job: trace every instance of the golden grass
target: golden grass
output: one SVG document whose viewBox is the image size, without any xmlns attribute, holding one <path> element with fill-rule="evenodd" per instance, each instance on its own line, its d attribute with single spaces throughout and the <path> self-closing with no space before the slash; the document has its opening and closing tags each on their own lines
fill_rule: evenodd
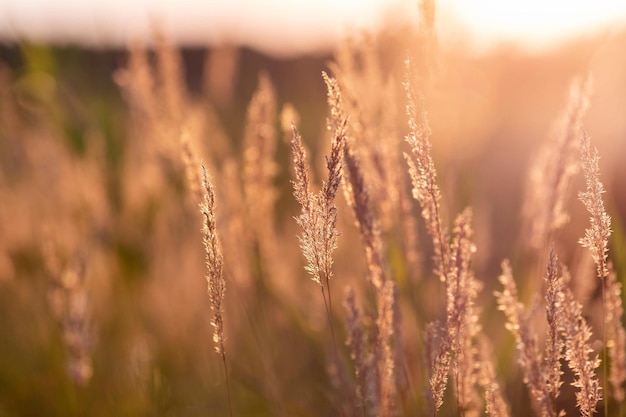
<svg viewBox="0 0 626 417">
<path fill-rule="evenodd" d="M 590 83 L 574 81 L 558 128 L 532 160 L 526 195 L 517 200 L 522 209 L 506 215 L 524 226 L 513 244 L 506 240 L 519 229 L 515 225 L 490 231 L 489 207 L 471 194 L 480 187 L 455 154 L 440 149 L 441 112 L 429 113 L 445 70 L 437 51 L 434 4 L 424 1 L 422 27 L 416 39 L 417 57 L 388 64 L 375 38 L 353 39 L 340 47 L 319 84 L 325 83 L 328 112 L 325 140 L 317 142 L 303 134 L 307 111 L 285 102 L 269 73 L 261 73 L 247 107 L 242 138 L 229 138 L 209 100 L 190 94 L 184 82 L 182 59 L 161 36 L 154 56 L 138 44 L 130 47 L 127 65 L 113 76 L 125 101 L 122 112 L 128 123 L 119 143 L 94 130 L 82 152 L 69 150 L 43 102 L 26 110 L 8 70 L 0 67 L 0 158 L 0 221 L 0 286 L 6 332 L 0 376 L 0 415 L 100 415 L 401 416 L 410 415 L 499 416 L 622 415 L 626 374 L 626 338 L 623 325 L 622 262 L 620 222 L 612 222 L 599 156 L 583 126 L 591 98 Z M 574 237 L 577 232 L 595 264 L 595 282 Z M 493 182 L 509 197 L 515 192 L 504 174 Z M 233 103 L 231 86 L 218 94 L 221 107 Z M 581 207 L 570 196 L 578 186 Z M 593 288 L 582 297 L 584 281 Z M 508 161 L 495 160 L 496 172 Z M 489 265 L 502 263 L 501 273 Z"/>
</svg>

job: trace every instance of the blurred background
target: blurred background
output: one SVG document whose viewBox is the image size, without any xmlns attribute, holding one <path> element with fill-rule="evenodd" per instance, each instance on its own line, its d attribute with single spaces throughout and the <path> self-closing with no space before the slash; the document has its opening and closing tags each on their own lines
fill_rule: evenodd
<svg viewBox="0 0 626 417">
<path fill-rule="evenodd" d="M 74 0 L 67 0 L 53 4 L 44 0 L 5 0 L 0 7 L 0 37 L 6 42 L 25 41 L 52 44 L 69 44 L 87 47 L 125 47 L 131 39 L 150 38 L 154 24 L 158 23 L 177 45 L 207 47 L 225 43 L 249 47 L 278 57 L 328 52 L 345 35 L 356 30 L 378 30 L 383 27 L 418 22 L 417 2 L 402 0 L 349 0 L 316 2 L 277 0 L 258 2 L 246 0 L 223 1 L 217 0 L 188 0 L 181 2 L 165 0 L 115 0 L 103 3 L 87 3 Z M 546 4 L 538 0 L 504 3 L 494 0 L 481 0 L 470 2 L 459 0 L 437 1 L 437 19 L 442 39 L 463 38 L 481 51 L 507 41 L 528 48 L 545 49 L 565 40 L 586 35 L 607 35 L 626 20 L 626 5 L 611 0 L 600 0 L 593 3 L 577 0 L 567 2 L 553 1 Z"/>
<path fill-rule="evenodd" d="M 227 158 L 243 154 L 247 107 L 263 72 L 273 83 L 278 109 L 290 102 L 315 166 L 321 166 L 328 146 L 326 90 L 321 76 L 347 37 L 373 44 L 384 76 L 400 85 L 405 57 L 432 62 L 434 74 L 424 92 L 432 130 L 433 152 L 446 205 L 452 214 L 471 203 L 477 216 L 478 274 L 486 283 L 485 298 L 491 297 L 501 260 L 520 251 L 521 214 L 529 168 L 543 143 L 553 136 L 568 99 L 571 80 L 592 74 L 594 89 L 583 125 L 599 150 L 608 211 L 614 222 L 613 256 L 618 268 L 626 266 L 623 243 L 626 199 L 626 1 L 551 1 L 443 0 L 436 3 L 436 58 L 428 57 L 417 25 L 421 18 L 417 2 L 401 0 L 310 1 L 188 0 L 112 0 L 104 2 L 27 0 L 0 1 L 0 356 L 0 416 L 227 415 L 221 362 L 212 350 L 199 213 L 177 158 L 171 158 L 160 132 L 177 119 L 165 109 L 168 97 L 154 96 L 152 109 L 141 109 L 143 80 L 160 86 L 173 78 L 191 120 L 203 119 L 192 142 L 200 157 L 215 165 L 217 189 L 229 187 Z M 298 271 L 297 282 L 265 282 L 257 247 L 248 273 L 262 278 L 236 282 L 228 288 L 234 393 L 238 415 L 334 415 L 326 367 L 323 316 L 319 301 L 302 296 L 318 290 L 303 272 L 293 217 L 299 211 L 291 195 L 288 135 L 281 132 L 277 116 L 275 227 L 288 271 Z M 573 264 L 582 252 L 577 243 L 588 220 L 574 190 L 569 204 L 574 222 L 559 237 L 569 251 L 563 259 Z M 340 252 L 336 273 L 357 279 L 364 269 L 350 262 L 363 257 L 357 244 Z M 519 375 L 512 373 L 508 393 L 520 407 L 527 407 Z M 171 53 L 173 77 L 159 80 L 162 53 Z M 83 318 L 68 337 L 63 310 Z M 348 217 L 342 220 L 345 241 L 359 241 Z M 145 51 L 146 67 L 134 66 L 130 47 Z M 67 358 L 84 354 L 91 359 L 67 372 Z M 151 78 L 133 77 L 146 68 L 159 68 Z M 86 278 L 87 297 L 70 273 Z M 308 376 L 307 389 L 297 387 L 303 374 Z M 342 298 L 343 283 L 336 284 L 337 300 Z"/>
</svg>

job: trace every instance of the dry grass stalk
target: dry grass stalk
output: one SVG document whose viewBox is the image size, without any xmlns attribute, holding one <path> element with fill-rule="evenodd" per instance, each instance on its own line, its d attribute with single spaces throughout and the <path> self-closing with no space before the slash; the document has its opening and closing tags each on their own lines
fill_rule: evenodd
<svg viewBox="0 0 626 417">
<path fill-rule="evenodd" d="M 331 331 L 336 362 L 338 362 L 337 346 L 332 318 L 332 299 L 330 287 L 330 280 L 332 276 L 333 254 L 337 247 L 339 233 L 337 229 L 337 208 L 334 203 L 335 197 L 342 179 L 342 171 L 343 151 L 346 139 L 346 128 L 347 119 L 337 125 L 332 137 L 331 150 L 330 156 L 326 158 L 328 173 L 327 179 L 323 181 L 322 188 L 317 194 L 312 194 L 309 173 L 309 167 L 304 146 L 299 133 L 293 124 L 292 150 L 294 161 L 295 181 L 293 181 L 294 191 L 294 196 L 301 206 L 301 213 L 296 219 L 297 224 L 301 227 L 302 232 L 298 237 L 301 249 L 307 261 L 305 269 L 320 286 L 325 306 L 328 323 Z"/>
<path fill-rule="evenodd" d="M 365 183 L 362 167 L 352 148 L 352 143 L 347 139 L 343 149 L 344 171 L 343 190 L 348 205 L 354 213 L 362 240 L 365 247 L 370 279 L 376 289 L 380 290 L 387 279 L 387 274 L 384 259 L 382 242 L 380 236 L 380 227 L 372 211 L 369 193 Z M 328 90 L 327 98 L 331 114 L 328 124 L 330 129 L 335 129 L 342 124 L 348 123 L 345 113 L 340 88 L 336 79 L 328 77 L 324 72 L 323 74 Z"/>
<path fill-rule="evenodd" d="M 224 108 L 232 105 L 234 101 L 238 78 L 241 64 L 241 52 L 235 45 L 227 44 L 224 44 L 213 47 L 210 53 L 207 53 L 204 63 L 203 82 L 203 90 L 206 96 L 220 108 Z"/>
<path fill-rule="evenodd" d="M 565 339 L 565 357 L 570 368 L 575 373 L 575 379 L 571 385 L 579 389 L 576 393 L 577 405 L 583 417 L 591 417 L 596 411 L 597 404 L 602 398 L 600 383 L 596 375 L 596 369 L 600 366 L 600 361 L 597 355 L 589 357 L 594 352 L 590 345 L 591 329 L 583 317 L 581 304 L 575 300 L 573 294 L 569 288 L 564 285 L 562 290 L 564 298 L 563 306 L 559 311 L 563 319 L 563 331 Z M 563 269 L 563 284 L 569 283 L 569 274 Z"/>
<path fill-rule="evenodd" d="M 413 281 L 418 281 L 421 277 L 422 263 L 422 259 L 419 240 L 418 227 L 418 222 L 413 199 L 404 192 L 399 193 L 400 219 L 400 230 L 402 241 L 402 246 L 410 276 L 413 278 Z M 401 190 L 407 189 L 410 179 L 400 176 L 401 179 L 400 184 L 397 188 Z M 399 162 L 396 166 L 400 166 Z"/>
<path fill-rule="evenodd" d="M 509 405 L 504 398 L 502 391 L 496 379 L 493 365 L 489 362 L 481 362 L 479 366 L 480 368 L 480 375 L 479 382 L 484 390 L 486 413 L 492 417 L 507 417 L 511 415 Z"/>
<path fill-rule="evenodd" d="M 259 177 L 256 181 L 264 183 L 260 184 L 251 183 L 248 187 L 267 187 L 276 173 L 276 166 L 273 159 L 276 148 L 276 132 L 274 126 L 276 115 L 276 94 L 268 75 L 263 72 L 259 77 L 259 82 L 256 90 L 250 101 L 246 117 L 246 130 L 244 134 L 244 158 L 246 162 L 244 169 L 244 175 L 248 181 L 253 181 L 255 176 Z M 253 194 L 261 190 L 253 189 L 249 192 Z M 271 192 L 269 198 L 276 192 Z"/>
<path fill-rule="evenodd" d="M 454 238 L 450 245 L 442 220 L 440 202 L 441 196 L 437 182 L 437 175 L 431 155 L 430 132 L 426 113 L 420 99 L 419 108 L 412 90 L 410 64 L 407 60 L 407 79 L 405 83 L 410 132 L 406 139 L 411 148 L 412 156 L 405 154 L 405 158 L 409 166 L 409 172 L 413 185 L 413 196 L 420 204 L 427 231 L 433 240 L 435 272 L 446 285 L 447 303 L 446 331 L 442 334 L 440 346 L 437 350 L 435 366 L 430 382 L 435 402 L 435 411 L 441 406 L 447 378 L 448 367 L 451 363 L 455 379 L 457 405 L 461 414 L 476 410 L 479 405 L 475 388 L 477 383 L 477 370 L 476 349 L 472 340 L 480 331 L 475 303 L 481 285 L 476 281 L 471 268 L 471 258 L 476 249 L 471 240 L 471 210 L 467 209 L 459 215 L 455 223 Z M 446 353 L 450 349 L 453 354 Z"/>
<path fill-rule="evenodd" d="M 405 354 L 406 344 L 405 334 L 403 331 L 403 321 L 402 304 L 400 298 L 400 291 L 398 281 L 394 279 L 394 288 L 393 295 L 394 299 L 393 306 L 393 326 L 394 342 L 393 346 L 394 350 L 394 365 L 396 369 L 395 374 L 396 379 L 395 383 L 399 401 L 403 403 L 407 400 L 415 401 L 417 399 L 411 376 L 413 372 L 409 367 L 406 352 Z"/>
<path fill-rule="evenodd" d="M 608 264 L 609 274 L 606 281 L 606 298 L 605 298 L 607 334 L 607 344 L 609 357 L 611 362 L 609 380 L 611 384 L 613 398 L 619 403 L 623 403 L 625 397 L 623 385 L 626 378 L 626 333 L 622 324 L 623 310 L 622 297 L 622 284 L 618 281 L 614 270 L 611 263 Z"/>
<path fill-rule="evenodd" d="M 341 44 L 335 54 L 335 62 L 331 63 L 332 71 L 341 82 L 343 102 L 346 107 L 346 112 L 350 114 L 350 131 L 355 140 L 353 145 L 356 153 L 361 161 L 371 197 L 372 207 L 380 222 L 382 232 L 400 236 L 408 273 L 414 281 L 418 281 L 421 264 L 417 234 L 417 222 L 413 206 L 414 202 L 404 191 L 408 188 L 410 180 L 406 171 L 397 169 L 403 162 L 401 147 L 403 139 L 397 123 L 399 110 L 398 90 L 394 79 L 382 69 L 379 54 L 382 48 L 372 39 L 365 35 L 364 39 L 349 39 Z"/>
<path fill-rule="evenodd" d="M 225 360 L 223 316 L 224 310 L 223 303 L 226 289 L 226 285 L 223 273 L 223 258 L 221 245 L 218 238 L 215 209 L 215 192 L 208 173 L 203 162 L 201 166 L 202 184 L 202 188 L 204 192 L 204 199 L 200 206 L 200 210 L 203 216 L 203 227 L 202 232 L 206 255 L 206 263 L 207 273 L 206 277 L 208 284 L 208 292 L 213 313 L 212 325 L 214 328 L 214 334 L 213 339 L 216 346 L 216 352 Z"/>
<path fill-rule="evenodd" d="M 251 100 L 247 110 L 246 125 L 244 136 L 244 155 L 243 178 L 244 192 L 250 224 L 255 241 L 258 246 L 262 262 L 270 276 L 278 277 L 277 271 L 279 268 L 276 251 L 278 246 L 274 224 L 274 205 L 277 193 L 273 183 L 277 172 L 277 166 L 274 160 L 276 145 L 275 119 L 276 115 L 276 99 L 274 89 L 267 74 L 263 73 L 259 76 L 258 87 Z"/>
<path fill-rule="evenodd" d="M 339 125 L 332 138 L 331 153 L 327 160 L 328 178 L 322 183 L 322 189 L 316 194 L 312 195 L 309 174 L 309 167 L 301 137 L 295 126 L 293 126 L 292 152 L 294 156 L 294 167 L 296 179 L 293 183 L 295 197 L 302 207 L 302 212 L 296 220 L 303 232 L 299 236 L 301 248 L 308 263 L 305 268 L 311 275 L 313 280 L 318 283 L 321 287 L 329 289 L 329 282 L 332 275 L 333 253 L 337 247 L 337 239 L 339 234 L 336 228 L 337 218 L 337 209 L 334 202 L 335 197 L 342 178 L 342 168 L 343 150 L 346 138 L 346 119 L 343 123 Z"/>
<path fill-rule="evenodd" d="M 601 282 L 603 303 L 602 326 L 604 357 L 607 358 L 607 321 L 606 282 L 609 276 L 608 259 L 608 244 L 611 233 L 611 219 L 606 212 L 602 194 L 606 193 L 600 180 L 599 157 L 597 149 L 591 150 L 591 139 L 584 130 L 580 139 L 580 153 L 581 165 L 586 181 L 586 190 L 579 193 L 579 199 L 585 206 L 590 215 L 590 227 L 585 230 L 585 236 L 578 241 L 581 245 L 589 249 L 596 266 L 596 273 Z M 603 372 L 605 384 L 608 379 L 607 363 L 606 359 L 603 364 Z M 605 415 L 608 414 L 608 407 L 605 405 Z"/>
<path fill-rule="evenodd" d="M 499 278 L 504 288 L 501 292 L 496 292 L 499 310 L 503 311 L 507 319 L 506 328 L 513 333 L 516 340 L 516 347 L 518 354 L 518 361 L 524 373 L 524 381 L 529 390 L 534 411 L 540 417 L 552 417 L 556 416 L 554 408 L 550 397 L 550 393 L 541 363 L 541 354 L 538 347 L 537 337 L 532 331 L 529 324 L 529 318 L 524 312 L 523 306 L 518 300 L 517 288 L 508 261 L 503 261 L 502 266 L 502 273 Z"/>
<path fill-rule="evenodd" d="M 226 284 L 223 273 L 223 258 L 221 245 L 218 236 L 215 209 L 215 192 L 208 173 L 203 163 L 201 164 L 202 186 L 204 193 L 204 198 L 200 206 L 200 210 L 203 216 L 203 242 L 205 246 L 208 290 L 211 308 L 213 312 L 211 323 L 214 328 L 213 340 L 215 344 L 215 349 L 222 359 L 225 376 L 229 407 L 229 412 L 232 417 L 232 405 L 225 345 L 224 328 L 224 299 L 226 288 Z"/>
<path fill-rule="evenodd" d="M 170 44 L 165 35 L 156 28 L 155 33 L 156 42 L 155 63 L 151 61 L 152 56 L 144 46 L 139 44 L 132 44 L 129 49 L 128 63 L 126 68 L 116 71 L 114 78 L 119 86 L 130 109 L 133 141 L 129 144 L 127 160 L 133 162 L 126 168 L 134 171 L 135 183 L 152 195 L 162 192 L 161 188 L 182 172 L 187 178 L 187 184 L 194 197 L 201 197 L 202 193 L 199 187 L 200 181 L 198 174 L 197 163 L 192 147 L 192 139 L 200 135 L 203 121 L 198 109 L 193 106 L 188 96 L 179 51 Z M 140 200 L 141 193 L 128 189 L 128 199 Z"/>
<path fill-rule="evenodd" d="M 146 49 L 141 44 L 134 42 L 129 47 L 127 68 L 118 70 L 114 75 L 115 82 L 120 86 L 131 111 L 131 115 L 136 119 L 135 123 L 139 122 L 143 119 L 152 120 L 156 117 L 154 105 L 157 101 L 155 95 L 155 82 Z"/>
<path fill-rule="evenodd" d="M 397 346 L 399 335 L 395 330 L 398 326 L 395 307 L 395 286 L 389 278 L 385 263 L 383 245 L 380 235 L 380 226 L 372 210 L 369 192 L 366 185 L 362 166 L 352 147 L 352 142 L 347 140 L 343 149 L 344 173 L 345 177 L 343 183 L 344 193 L 347 203 L 354 213 L 362 241 L 365 247 L 370 280 L 375 290 L 377 313 L 376 325 L 377 329 L 377 339 L 374 351 L 377 380 L 377 415 L 390 416 L 394 413 L 396 392 L 395 381 L 395 373 L 397 369 L 395 349 Z M 337 80 L 323 74 L 328 90 L 327 100 L 331 110 L 331 115 L 328 126 L 335 129 L 346 125 L 347 121 L 344 110 L 341 91 Z"/>
<path fill-rule="evenodd" d="M 558 271 L 558 260 L 553 246 L 550 253 L 545 280 L 546 280 L 546 293 L 545 297 L 546 305 L 546 317 L 548 325 L 548 335 L 546 343 L 544 365 L 547 388 L 552 404 L 556 404 L 556 400 L 559 395 L 562 382 L 561 378 L 562 374 L 560 361 L 562 357 L 562 353 L 564 346 L 564 342 L 561 333 L 563 326 L 563 318 L 560 313 L 560 310 L 564 304 L 563 285 L 562 279 Z"/>
<path fill-rule="evenodd" d="M 166 107 L 166 112 L 171 119 L 170 122 L 174 124 L 178 123 L 182 120 L 184 113 L 184 107 L 188 101 L 185 95 L 186 90 L 184 77 L 182 67 L 181 57 L 179 53 L 168 40 L 164 33 L 157 28 L 155 32 L 157 52 L 156 54 L 158 71 L 156 72 L 158 84 L 158 88 L 159 102 Z"/>
<path fill-rule="evenodd" d="M 494 367 L 491 360 L 494 356 L 493 348 L 486 338 L 481 338 L 481 342 L 479 372 L 479 377 L 478 382 L 484 391 L 486 414 L 492 417 L 509 417 L 511 414 L 510 407 L 505 398 L 499 383 L 496 378 Z"/>
<path fill-rule="evenodd" d="M 588 80 L 584 83 L 577 79 L 570 88 L 570 96 L 564 116 L 556 132 L 535 160 L 530 172 L 529 184 L 527 188 L 528 196 L 525 201 L 524 211 L 524 218 L 527 225 L 529 236 L 527 241 L 536 249 L 542 248 L 548 242 L 552 240 L 551 236 L 567 222 L 569 218 L 565 208 L 566 199 L 570 187 L 571 179 L 578 169 L 577 158 L 578 143 L 581 131 L 582 121 L 588 107 L 589 98 L 592 83 Z"/>
<path fill-rule="evenodd" d="M 387 280 L 379 293 L 377 303 L 377 309 L 378 315 L 377 319 L 378 339 L 376 347 L 377 367 L 378 377 L 379 381 L 378 386 L 379 391 L 378 396 L 378 410 L 377 415 L 383 417 L 390 417 L 394 415 L 394 403 L 396 395 L 395 382 L 395 373 L 397 370 L 395 353 L 394 348 L 396 344 L 394 338 L 397 319 L 395 315 L 394 305 L 396 304 L 395 285 L 392 280 Z"/>
<path fill-rule="evenodd" d="M 435 272 L 443 282 L 449 269 L 449 251 L 447 245 L 447 234 L 442 223 L 440 203 L 441 195 L 437 182 L 437 175 L 430 151 L 431 145 L 429 138 L 431 134 L 426 112 L 423 108 L 420 97 L 416 99 L 411 80 L 410 63 L 407 59 L 407 78 L 404 84 L 407 96 L 407 113 L 409 117 L 410 133 L 405 137 L 411 148 L 412 157 L 405 153 L 405 158 L 409 166 L 409 171 L 413 187 L 413 196 L 420 204 L 427 231 L 433 240 L 434 252 Z"/>
<path fill-rule="evenodd" d="M 311 181 L 309 177 L 309 163 L 306 150 L 302 142 L 301 136 L 293 123 L 291 126 L 292 133 L 291 148 L 293 157 L 294 171 L 296 179 L 292 182 L 294 189 L 294 196 L 301 206 L 303 214 L 312 212 L 312 206 L 315 202 L 311 197 Z M 317 282 L 319 279 L 313 279 Z"/>
<path fill-rule="evenodd" d="M 357 381 L 356 391 L 357 405 L 362 411 L 364 416 L 368 416 L 368 408 L 372 408 L 375 403 L 375 399 L 373 393 L 376 382 L 373 370 L 373 358 L 370 351 L 367 334 L 367 330 L 365 327 L 362 313 L 356 304 L 354 288 L 348 287 L 344 302 L 344 306 L 347 315 L 345 319 L 346 323 L 347 335 L 346 345 L 350 347 L 350 355 L 355 365 L 355 373 Z"/>
<path fill-rule="evenodd" d="M 52 287 L 49 294 L 51 307 L 55 317 L 62 329 L 62 336 L 68 355 L 66 366 L 68 375 L 73 382 L 80 386 L 86 386 L 92 378 L 93 372 L 91 354 L 94 336 L 93 327 L 91 319 L 91 304 L 85 283 L 85 262 L 84 255 L 78 253 L 68 267 L 61 267 L 58 257 L 48 242 L 44 248 L 44 258 L 49 273 L 52 279 Z"/>
<path fill-rule="evenodd" d="M 66 299 L 66 305 L 65 316 L 63 320 L 64 340 L 69 353 L 68 372 L 72 380 L 79 385 L 85 385 L 90 381 L 93 374 L 91 355 L 93 340 L 93 330 L 90 314 L 90 303 L 85 284 L 85 259 L 77 259 L 69 269 L 65 271 L 61 279 Z"/>
<path fill-rule="evenodd" d="M 329 119 L 327 127 L 331 132 L 331 148 L 330 155 L 326 157 L 327 177 L 318 193 L 313 191 L 310 170 L 310 166 L 302 139 L 292 119 L 291 123 L 292 139 L 291 144 L 294 166 L 294 195 L 301 207 L 301 214 L 295 219 L 301 230 L 299 237 L 301 250 L 307 261 L 305 268 L 315 282 L 319 284 L 324 302 L 326 315 L 332 338 L 334 354 L 334 360 L 329 371 L 333 380 L 339 388 L 347 389 L 348 383 L 341 370 L 341 366 L 332 317 L 333 310 L 330 283 L 332 276 L 333 254 L 337 247 L 339 234 L 337 230 L 337 208 L 334 201 L 343 176 L 343 157 L 347 131 L 347 117 L 342 113 L 334 113 L 339 119 Z M 281 122 L 285 131 L 288 117 L 298 117 L 291 106 L 286 106 L 281 117 Z"/>
<path fill-rule="evenodd" d="M 344 149 L 345 179 L 343 183 L 346 200 L 354 213 L 361 237 L 366 250 L 366 255 L 368 267 L 370 273 L 369 277 L 371 282 L 378 292 L 383 286 L 384 282 L 388 279 L 383 252 L 383 245 L 380 236 L 380 228 L 376 219 L 371 211 L 370 198 L 365 184 L 361 167 L 359 161 L 352 150 L 348 141 Z"/>
<path fill-rule="evenodd" d="M 496 294 L 500 311 L 504 311 L 507 318 L 506 326 L 514 335 L 517 341 L 518 360 L 524 372 L 525 382 L 529 388 L 535 411 L 539 416 L 558 416 L 563 414 L 556 409 L 555 401 L 559 394 L 561 383 L 560 359 L 564 357 L 575 376 L 572 386 L 579 389 L 576 392 L 577 405 L 582 415 L 589 417 L 595 413 L 597 404 L 601 399 L 601 387 L 595 372 L 600 363 L 597 355 L 590 357 L 594 350 L 590 346 L 591 330 L 582 315 L 582 305 L 575 300 L 569 285 L 569 275 L 566 269 L 561 265 L 562 273 L 558 272 L 559 265 L 556 253 L 552 249 L 546 275 L 547 286 L 546 295 L 547 304 L 546 309 L 549 329 L 547 344 L 542 366 L 542 356 L 538 349 L 536 337 L 531 332 L 527 317 L 523 316 L 523 306 L 517 300 L 517 292 L 508 263 L 503 262 L 503 273 L 500 278 L 505 290 Z"/>
<path fill-rule="evenodd" d="M 472 211 L 468 207 L 455 220 L 454 236 L 450 249 L 450 269 L 446 281 L 447 305 L 447 336 L 450 340 L 449 344 L 453 353 L 452 362 L 452 370 L 455 378 L 457 402 L 462 413 L 478 409 L 478 399 L 475 389 L 477 382 L 477 351 L 472 340 L 480 331 L 476 306 L 476 300 L 480 287 L 471 270 L 471 258 L 476 249 L 471 240 L 472 230 L 471 226 L 472 216 Z"/>
<path fill-rule="evenodd" d="M 327 72 L 322 72 L 322 77 L 325 83 L 327 90 L 327 101 L 330 111 L 330 118 L 327 119 L 327 127 L 329 130 L 333 130 L 347 118 L 347 114 L 344 105 L 342 92 L 338 81 L 336 78 L 328 76 Z"/>
<path fill-rule="evenodd" d="M 252 239 L 251 232 L 246 225 L 246 207 L 241 183 L 239 163 L 231 158 L 227 158 L 222 165 L 221 176 L 221 181 L 224 190 L 218 190 L 218 195 L 223 209 L 218 214 L 218 223 L 223 225 L 227 233 L 220 238 L 224 249 L 225 265 L 230 274 L 240 287 L 247 288 L 252 284 L 252 273 L 249 260 L 252 249 Z"/>
<path fill-rule="evenodd" d="M 146 47 L 137 43 L 132 44 L 129 49 L 129 59 L 127 68 L 117 71 L 114 77 L 116 82 L 120 85 L 131 110 L 131 113 L 137 128 L 137 136 L 142 139 L 150 138 L 152 147 L 165 155 L 171 154 L 179 139 L 181 128 L 189 102 L 181 69 L 182 65 L 179 53 L 171 46 L 166 37 L 157 29 L 155 34 L 157 42 L 156 57 L 156 68 L 152 67 Z"/>
<path fill-rule="evenodd" d="M 600 181 L 599 156 L 597 149 L 591 150 L 590 138 L 584 131 L 580 141 L 581 155 L 581 164 L 586 180 L 586 191 L 579 193 L 579 199 L 585 206 L 590 214 L 590 227 L 586 229 L 584 237 L 579 241 L 582 246 L 589 249 L 596 265 L 597 276 L 604 282 L 607 278 L 609 274 L 608 263 L 608 244 L 611 233 L 611 219 L 606 212 L 602 195 L 605 191 L 602 182 Z"/>
<path fill-rule="evenodd" d="M 292 125 L 298 126 L 300 122 L 300 117 L 298 113 L 294 107 L 291 103 L 285 103 L 280 113 L 280 123 L 283 135 L 283 141 L 286 143 L 290 143 L 293 136 Z"/>
<path fill-rule="evenodd" d="M 190 139 L 190 132 L 188 128 L 184 128 L 180 135 L 181 157 L 185 172 L 188 187 L 192 195 L 199 200 L 202 198 L 202 191 L 200 187 L 202 180 L 197 170 L 198 162 L 195 153 L 192 149 Z"/>
<path fill-rule="evenodd" d="M 397 187 L 396 177 L 403 172 L 396 169 L 399 157 L 398 146 L 401 141 L 396 122 L 396 115 L 397 100 L 389 81 L 384 80 L 378 57 L 378 50 L 373 40 L 365 34 L 364 39 L 352 39 L 342 43 L 335 55 L 335 61 L 331 65 L 333 72 L 341 82 L 342 99 L 347 111 L 351 116 L 350 131 L 355 140 L 354 148 L 362 163 L 372 198 L 372 204 L 384 230 L 392 227 L 397 220 L 396 212 L 401 189 Z"/>
<path fill-rule="evenodd" d="M 397 397 L 396 378 L 399 362 L 397 349 L 399 337 L 397 324 L 399 320 L 396 308 L 398 303 L 395 285 L 393 281 L 389 280 L 384 283 L 383 289 L 378 293 L 377 308 L 378 317 L 375 322 L 375 327 L 368 326 L 369 322 L 356 305 L 354 290 L 350 287 L 347 292 L 344 305 L 347 314 L 346 321 L 346 326 L 348 333 L 346 344 L 351 348 L 350 354 L 355 366 L 355 372 L 357 379 L 356 398 L 363 415 L 390 416 L 397 416 Z"/>
<path fill-rule="evenodd" d="M 126 67 L 116 71 L 114 77 L 129 108 L 131 135 L 133 139 L 129 144 L 128 151 L 128 158 L 133 163 L 126 168 L 134 171 L 135 182 L 140 184 L 143 193 L 156 193 L 164 182 L 163 173 L 155 162 L 164 154 L 168 136 L 171 127 L 165 126 L 170 118 L 164 113 L 168 108 L 160 105 L 159 92 L 155 73 L 146 47 L 142 44 L 136 42 L 129 45 L 128 54 L 128 61 Z M 137 190 L 127 190 L 129 200 L 139 200 Z"/>
<path fill-rule="evenodd" d="M 432 396 L 427 398 L 428 400 L 432 399 L 434 414 L 438 411 L 443 404 L 443 399 L 448 380 L 451 358 L 451 348 L 449 344 L 449 339 L 446 334 L 446 329 L 443 328 L 439 322 L 432 322 L 427 325 L 425 330 L 426 352 L 427 366 L 430 373 L 429 380 Z"/>
</svg>

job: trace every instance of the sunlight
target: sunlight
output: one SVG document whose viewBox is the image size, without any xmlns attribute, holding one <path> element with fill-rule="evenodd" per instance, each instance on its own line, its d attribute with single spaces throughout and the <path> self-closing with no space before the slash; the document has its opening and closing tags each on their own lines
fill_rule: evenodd
<svg viewBox="0 0 626 417">
<path fill-rule="evenodd" d="M 515 1 L 485 0 L 466 1 L 462 0 L 442 0 L 441 5 L 444 14 L 449 15 L 468 30 L 479 47 L 489 46 L 502 41 L 515 42 L 532 47 L 546 47 L 570 37 L 593 32 L 604 32 L 614 25 L 623 25 L 626 20 L 626 2 L 613 0 L 581 1 L 564 1 L 554 0 L 550 1 L 534 0 Z"/>
<path fill-rule="evenodd" d="M 271 1 L 225 0 L 112 0 L 105 2 L 86 2 L 75 0 L 52 2 L 45 0 L 5 0 L 0 3 L 0 39 L 28 39 L 59 43 L 75 43 L 91 45 L 125 45 L 129 39 L 148 36 L 155 20 L 179 43 L 201 45 L 227 42 L 245 45 L 271 53 L 288 54 L 327 49 L 350 30 L 379 27 L 389 16 L 409 22 L 417 22 L 417 0 L 321 0 L 314 2 L 302 0 L 275 0 Z M 624 23 L 626 19 L 626 2 L 613 0 L 581 1 L 565 1 L 439 0 L 437 4 L 439 26 L 443 35 L 452 33 L 479 48 L 488 48 L 504 41 L 532 47 L 545 47 L 569 37 L 583 33 L 605 31 L 611 24 Z"/>
</svg>

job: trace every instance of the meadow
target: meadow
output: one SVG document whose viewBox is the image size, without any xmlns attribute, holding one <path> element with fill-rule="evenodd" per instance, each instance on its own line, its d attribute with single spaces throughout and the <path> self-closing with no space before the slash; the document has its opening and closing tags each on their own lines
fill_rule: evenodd
<svg viewBox="0 0 626 417">
<path fill-rule="evenodd" d="M 557 416 L 623 416 L 626 361 L 622 283 L 626 274 L 626 167 L 622 162 L 626 151 L 626 60 L 620 52 L 626 37 L 578 40 L 551 51 L 531 53 L 506 47 L 479 56 L 468 53 L 463 44 L 440 46 L 432 13 L 425 8 L 419 28 L 392 28 L 377 34 L 355 34 L 329 56 L 286 61 L 267 59 L 226 46 L 190 58 L 158 32 L 151 47 L 135 44 L 107 61 L 96 52 L 77 52 L 24 43 L 0 53 L 0 411 L 0 416 Z"/>
</svg>

